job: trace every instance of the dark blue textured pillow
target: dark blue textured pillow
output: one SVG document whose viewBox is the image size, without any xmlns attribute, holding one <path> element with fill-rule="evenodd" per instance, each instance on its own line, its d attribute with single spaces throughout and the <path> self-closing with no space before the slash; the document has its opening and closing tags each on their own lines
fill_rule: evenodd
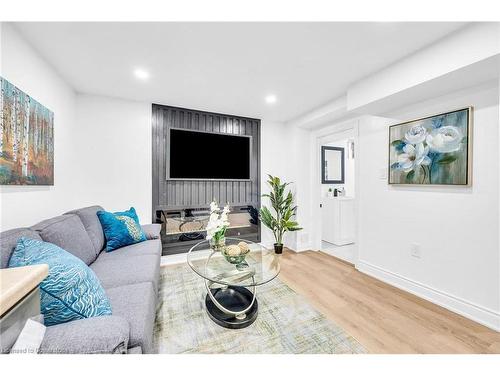
<svg viewBox="0 0 500 375">
<path fill-rule="evenodd" d="M 9 261 L 9 267 L 17 267 L 41 264 L 48 264 L 49 268 L 48 276 L 40 283 L 41 311 L 44 316 L 44 323 L 48 326 L 74 320 L 112 314 L 111 305 L 95 273 L 84 263 L 79 259 L 61 248 L 51 243 L 21 237 L 18 241 L 17 245 Z"/>
<path fill-rule="evenodd" d="M 106 240 L 106 246 L 105 251 L 109 252 L 125 246 L 126 246 L 147 240 L 145 233 L 140 225 L 138 217 L 134 208 L 132 206 L 128 211 L 111 213 L 106 211 L 98 211 L 97 214 L 103 229 Z"/>
</svg>

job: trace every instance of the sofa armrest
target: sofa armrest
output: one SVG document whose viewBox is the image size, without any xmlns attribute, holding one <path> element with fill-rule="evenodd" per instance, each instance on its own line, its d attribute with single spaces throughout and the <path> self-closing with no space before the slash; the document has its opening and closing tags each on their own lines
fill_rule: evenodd
<svg viewBox="0 0 500 375">
<path fill-rule="evenodd" d="M 142 228 L 145 233 L 147 239 L 150 240 L 155 239 L 159 239 L 160 237 L 161 228 L 161 224 L 144 224 L 146 225 L 141 225 Z"/>
<path fill-rule="evenodd" d="M 127 353 L 127 349 L 129 338 L 129 324 L 124 318 L 117 316 L 101 316 L 90 318 L 77 320 L 57 325 L 47 327 L 45 335 L 40 348 L 40 353 L 65 354 L 87 354 L 96 353 L 119 354 Z"/>
</svg>

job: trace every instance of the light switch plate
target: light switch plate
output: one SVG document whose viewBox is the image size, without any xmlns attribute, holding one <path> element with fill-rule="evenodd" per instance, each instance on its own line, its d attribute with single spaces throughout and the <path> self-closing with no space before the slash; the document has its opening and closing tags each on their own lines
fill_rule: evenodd
<svg viewBox="0 0 500 375">
<path fill-rule="evenodd" d="M 416 243 L 412 243 L 410 247 L 410 251 L 411 255 L 412 256 L 416 258 L 421 258 L 421 251 L 420 244 Z"/>
<path fill-rule="evenodd" d="M 379 178 L 382 179 L 387 179 L 387 168 L 380 168 L 379 171 Z"/>
</svg>

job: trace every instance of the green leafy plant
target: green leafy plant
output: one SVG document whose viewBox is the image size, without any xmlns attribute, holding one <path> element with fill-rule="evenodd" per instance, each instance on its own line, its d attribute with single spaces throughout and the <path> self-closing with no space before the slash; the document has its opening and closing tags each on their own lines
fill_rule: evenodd
<svg viewBox="0 0 500 375">
<path fill-rule="evenodd" d="M 270 209 L 264 206 L 260 210 L 260 216 L 262 223 L 272 231 L 277 244 L 282 244 L 284 234 L 288 231 L 297 231 L 302 229 L 297 222 L 292 219 L 295 215 L 298 206 L 293 206 L 294 197 L 290 189 L 286 194 L 285 189 L 290 183 L 284 182 L 282 183 L 279 177 L 268 175 L 269 178 L 267 182 L 270 186 L 271 190 L 269 194 L 265 194 L 262 196 L 270 199 L 271 206 L 274 211 L 275 215 L 272 214 Z"/>
</svg>

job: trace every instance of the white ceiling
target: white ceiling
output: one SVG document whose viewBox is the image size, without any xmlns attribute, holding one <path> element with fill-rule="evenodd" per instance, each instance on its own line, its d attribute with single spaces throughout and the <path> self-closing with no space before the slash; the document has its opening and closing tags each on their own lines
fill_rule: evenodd
<svg viewBox="0 0 500 375">
<path fill-rule="evenodd" d="M 464 26 L 464 23 L 424 23 L 16 23 L 16 27 L 25 37 L 77 92 L 109 96 L 280 121 L 287 121 L 344 94 L 350 84 L 423 47 Z M 136 66 L 150 71 L 151 77 L 147 82 L 139 82 L 131 73 Z M 273 105 L 265 104 L 264 96 L 274 93 L 279 100 Z"/>
</svg>

